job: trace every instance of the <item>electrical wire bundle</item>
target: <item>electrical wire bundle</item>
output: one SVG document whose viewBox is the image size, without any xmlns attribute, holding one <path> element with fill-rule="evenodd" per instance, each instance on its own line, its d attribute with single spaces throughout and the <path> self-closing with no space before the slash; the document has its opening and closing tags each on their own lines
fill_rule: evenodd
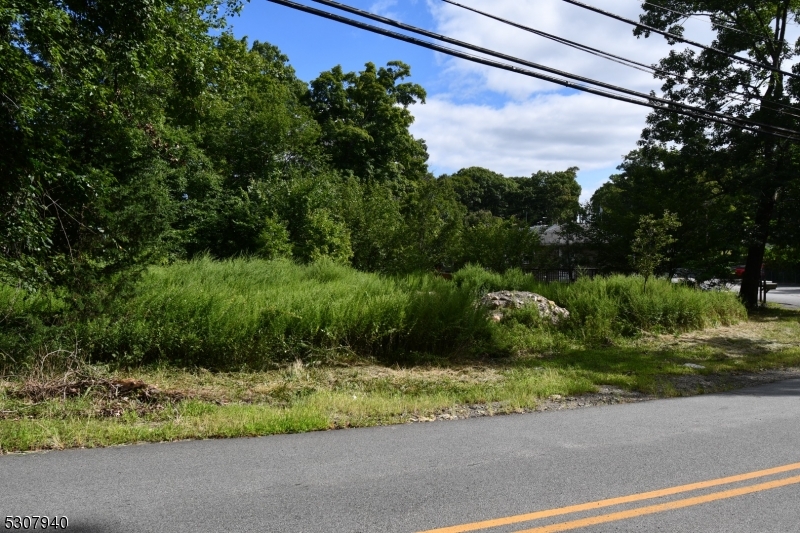
<svg viewBox="0 0 800 533">
<path fill-rule="evenodd" d="M 408 43 L 472 62 L 546 81 L 572 89 L 631 104 L 674 113 L 756 133 L 765 134 L 780 138 L 800 141 L 800 131 L 768 124 L 659 97 L 571 73 L 458 40 L 331 0 L 312 0 L 313 2 L 431 39 L 425 40 L 288 0 L 267 0 L 267 1 Z M 551 34 L 460 4 L 453 0 L 441 0 L 447 3 L 587 53 L 637 69 L 663 76 L 674 75 L 661 69 Z M 696 42 L 651 26 L 643 24 L 574 0 L 561 0 L 565 2 L 664 36 L 673 41 L 682 42 L 710 52 L 723 55 L 737 62 L 800 79 L 800 75 L 778 69 L 768 65 Z M 800 109 L 778 102 L 768 102 L 767 107 L 781 114 L 800 118 Z M 727 96 L 735 100 L 746 101 L 746 94 L 731 90 Z M 683 83 L 688 83 L 688 78 L 676 76 Z M 715 24 L 724 25 L 724 21 L 715 20 Z M 458 48 L 448 47 L 433 41 L 451 45 Z M 674 12 L 685 17 L 691 15 Z"/>
</svg>

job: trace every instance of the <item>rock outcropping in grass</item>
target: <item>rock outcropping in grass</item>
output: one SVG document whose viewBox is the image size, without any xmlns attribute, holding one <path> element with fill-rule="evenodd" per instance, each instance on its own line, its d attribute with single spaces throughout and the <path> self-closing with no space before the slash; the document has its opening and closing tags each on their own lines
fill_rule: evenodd
<svg viewBox="0 0 800 533">
<path fill-rule="evenodd" d="M 570 314 L 568 310 L 559 306 L 554 302 L 536 293 L 525 291 L 511 291 L 505 290 L 503 291 L 491 292 L 482 297 L 479 304 L 492 310 L 490 315 L 491 319 L 497 322 L 501 321 L 504 315 L 501 309 L 511 308 L 518 309 L 535 306 L 538 310 L 540 317 L 550 320 L 553 324 L 557 324 L 563 319 L 569 318 Z"/>
</svg>

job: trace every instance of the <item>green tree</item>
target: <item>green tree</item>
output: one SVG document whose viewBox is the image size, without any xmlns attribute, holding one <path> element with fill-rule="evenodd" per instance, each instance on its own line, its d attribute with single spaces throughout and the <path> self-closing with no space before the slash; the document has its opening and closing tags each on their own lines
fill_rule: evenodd
<svg viewBox="0 0 800 533">
<path fill-rule="evenodd" d="M 648 280 L 665 260 L 665 249 L 676 241 L 670 233 L 682 225 L 673 213 L 665 211 L 661 219 L 657 219 L 651 215 L 644 215 L 640 217 L 638 227 L 635 232 L 633 241 L 631 245 L 631 264 L 638 273 L 643 276 L 645 287 Z"/>
<path fill-rule="evenodd" d="M 597 250 L 597 261 L 605 270 L 623 272 L 630 266 L 626 256 L 641 216 L 667 210 L 676 214 L 683 223 L 673 234 L 676 240 L 672 248 L 668 266 L 689 268 L 706 277 L 725 276 L 732 262 L 738 262 L 741 254 L 742 238 L 745 221 L 742 216 L 745 207 L 735 202 L 736 198 L 726 194 L 719 183 L 699 169 L 689 164 L 678 150 L 655 147 L 647 147 L 628 153 L 619 169 L 621 173 L 614 175 L 595 192 L 590 202 L 590 240 Z"/>
<path fill-rule="evenodd" d="M 418 182 L 412 191 L 405 195 L 402 209 L 406 228 L 404 239 L 404 271 L 429 270 L 439 266 L 452 266 L 458 258 L 466 211 L 449 184 L 430 179 Z"/>
<path fill-rule="evenodd" d="M 479 167 L 468 167 L 448 176 L 442 176 L 440 180 L 449 181 L 459 200 L 467 209 L 471 213 L 486 211 L 497 217 L 509 217 L 509 205 L 518 189 L 517 182 L 491 170 Z"/>
<path fill-rule="evenodd" d="M 282 179 L 255 183 L 248 191 L 251 197 L 271 215 L 273 219 L 286 227 L 292 247 L 291 255 L 298 260 L 305 262 L 312 262 L 326 257 L 335 262 L 346 263 L 353 255 L 351 232 L 346 223 L 345 185 L 342 180 L 335 172 L 327 171 L 315 173 L 296 171 Z M 265 220 L 261 219 L 259 233 L 265 231 Z"/>
<path fill-rule="evenodd" d="M 342 221 L 337 220 L 328 208 L 320 208 L 307 213 L 299 230 L 294 249 L 294 255 L 307 262 L 313 262 L 325 258 L 337 263 L 347 264 L 353 254 L 349 231 Z"/>
<path fill-rule="evenodd" d="M 189 219 L 182 243 L 189 257 L 206 254 L 218 259 L 234 257 L 241 255 L 272 254 L 274 249 L 265 238 L 275 233 L 274 223 L 281 223 L 270 216 L 268 204 L 258 201 L 256 196 L 245 190 L 239 190 L 235 194 L 221 189 L 215 196 L 206 198 L 202 201 L 188 202 L 182 206 L 188 211 L 184 215 Z"/>
<path fill-rule="evenodd" d="M 401 209 L 403 200 L 402 195 L 381 184 L 363 184 L 354 178 L 349 178 L 343 188 L 343 217 L 350 231 L 353 254 L 352 265 L 359 270 L 391 273 L 402 272 L 407 269 L 404 259 L 407 252 L 409 229 Z"/>
<path fill-rule="evenodd" d="M 466 225 L 463 234 L 459 261 L 460 265 L 468 263 L 481 265 L 497 272 L 503 272 L 511 268 L 521 268 L 533 262 L 541 251 L 539 236 L 536 232 L 530 230 L 529 225 L 519 222 L 516 218 L 505 219 L 494 217 L 489 211 L 482 211 L 469 214 L 466 218 Z"/>
<path fill-rule="evenodd" d="M 279 220 L 274 214 L 265 219 L 261 231 L 258 236 L 257 243 L 256 255 L 266 259 L 287 258 L 292 256 L 292 247 L 290 241 L 290 237 L 286 222 Z"/>
<path fill-rule="evenodd" d="M 677 143 L 684 158 L 703 170 L 703 176 L 715 181 L 730 195 L 739 197 L 746 211 L 740 215 L 749 222 L 743 236 L 747 251 L 746 268 L 740 295 L 749 308 L 757 306 L 757 293 L 761 267 L 781 192 L 798 178 L 797 143 L 760 133 L 752 133 L 730 125 L 714 123 L 695 117 L 683 117 L 661 109 L 650 115 L 641 140 L 644 145 Z M 755 120 L 763 124 L 799 130 L 798 114 L 784 112 L 787 105 L 797 105 L 800 84 L 796 78 L 787 79 L 782 72 L 737 62 L 727 56 L 706 50 L 699 53 L 689 49 L 672 53 L 659 63 L 665 98 Z M 684 14 L 708 17 L 716 37 L 713 46 L 728 53 L 746 56 L 773 69 L 789 70 L 797 47 L 787 40 L 787 28 L 800 14 L 800 3 L 796 0 L 755 0 L 744 2 L 731 2 L 724 0 L 667 0 L 654 4 L 643 4 L 642 22 L 681 35 Z M 648 36 L 646 28 L 638 27 L 634 34 Z"/>
<path fill-rule="evenodd" d="M 540 171 L 532 175 L 531 182 L 541 190 L 540 196 L 544 204 L 541 208 L 543 219 L 549 224 L 559 224 L 574 221 L 580 209 L 579 199 L 581 192 L 581 188 L 577 181 L 577 167 L 571 167 L 565 171 L 551 172 Z"/>
<path fill-rule="evenodd" d="M 797 208 L 800 203 L 800 179 L 781 190 L 777 199 L 776 212 L 770 233 L 772 246 L 768 250 L 765 257 L 765 262 L 769 268 L 784 269 L 800 269 L 800 212 Z"/>
<path fill-rule="evenodd" d="M 331 176 L 318 149 L 319 127 L 303 100 L 308 87 L 297 78 L 286 57 L 274 46 L 256 41 L 249 49 L 246 39 L 238 40 L 224 33 L 213 41 L 212 53 L 205 64 L 208 80 L 208 89 L 193 102 L 199 110 L 195 121 L 187 121 L 183 128 L 190 138 L 183 144 L 194 147 L 185 164 L 189 169 L 181 183 L 186 200 L 181 202 L 179 216 L 174 225 L 183 241 L 183 248 L 188 256 L 206 253 L 218 258 L 249 254 L 271 257 L 291 255 L 291 239 L 300 236 L 299 228 L 310 211 L 305 205 L 297 212 L 291 202 L 293 189 L 309 182 L 311 174 L 326 179 Z M 290 240 L 283 243 L 284 231 Z"/>
<path fill-rule="evenodd" d="M 401 81 L 411 75 L 410 67 L 399 61 L 390 61 L 386 67 L 376 68 L 374 64 L 367 63 L 363 72 L 344 73 L 339 65 L 311 82 L 307 102 L 322 131 L 320 143 L 335 168 L 345 173 L 349 172 L 364 181 L 388 181 L 400 179 L 418 180 L 427 175 L 427 150 L 424 141 L 414 138 L 408 130 L 414 119 L 408 108 L 412 104 L 425 102 L 426 92 L 420 85 Z"/>
<path fill-rule="evenodd" d="M 216 41 L 212 63 L 207 66 L 214 83 L 200 100 L 205 112 L 196 129 L 202 147 L 217 171 L 225 177 L 229 189 L 246 189 L 252 181 L 271 180 L 285 175 L 292 169 L 313 169 L 321 166 L 318 144 L 320 129 L 303 100 L 308 87 L 297 78 L 285 55 L 272 45 L 256 41 L 248 51 L 246 39 L 238 40 L 227 34 L 222 34 Z"/>
<path fill-rule="evenodd" d="M 531 225 L 540 224 L 555 224 L 574 220 L 579 210 L 580 186 L 577 182 L 577 167 L 572 167 L 564 171 L 551 172 L 539 171 L 528 177 L 507 177 L 482 167 L 472 167 L 459 170 L 456 174 L 441 176 L 441 180 L 450 182 L 460 201 L 470 212 L 489 211 L 495 216 L 505 218 L 514 217 Z"/>
<path fill-rule="evenodd" d="M 54 282 L 73 286 L 75 295 L 86 294 L 84 288 L 96 280 L 112 278 L 132 266 L 144 264 L 161 253 L 175 210 L 183 164 L 176 125 L 194 120 L 200 112 L 195 103 L 208 85 L 203 67 L 212 53 L 211 30 L 223 30 L 227 16 L 238 9 L 237 2 L 148 0 L 64 3 L 41 0 L 7 0 L 0 8 L 0 210 L 0 270 L 4 277 L 36 284 Z"/>
</svg>

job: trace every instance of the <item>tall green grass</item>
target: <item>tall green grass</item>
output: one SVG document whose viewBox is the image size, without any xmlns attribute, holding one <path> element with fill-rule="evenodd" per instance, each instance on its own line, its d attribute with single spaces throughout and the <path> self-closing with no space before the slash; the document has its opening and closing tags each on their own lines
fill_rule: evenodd
<svg viewBox="0 0 800 533">
<path fill-rule="evenodd" d="M 67 307 L 63 299 L 52 292 L 29 292 L 21 288 L 0 284 L 0 375 L 23 364 L 34 355 L 58 350 L 62 344 L 55 326 L 59 316 L 63 314 Z"/>
<path fill-rule="evenodd" d="M 94 360 L 132 366 L 156 362 L 210 368 L 262 368 L 297 358 L 337 356 L 343 352 L 398 360 L 412 353 L 446 357 L 465 355 L 497 356 L 523 352 L 553 351 L 566 344 L 592 344 L 645 331 L 675 332 L 734 322 L 747 316 L 733 293 L 706 293 L 660 280 L 650 280 L 645 288 L 642 278 L 617 276 L 582 280 L 572 284 L 541 284 L 516 269 L 500 275 L 472 265 L 460 270 L 451 282 L 428 274 L 393 277 L 370 274 L 328 262 L 302 266 L 286 260 L 271 261 L 239 259 L 218 262 L 207 258 L 148 270 L 127 297 L 114 300 L 97 316 L 89 320 L 61 316 L 58 327 L 29 326 L 60 305 L 55 297 L 27 296 L 0 286 L 0 308 L 8 310 L 0 345 L 20 350 L 20 341 L 29 342 L 28 351 L 50 349 L 64 338 Z M 486 311 L 476 307 L 476 300 L 485 292 L 498 289 L 527 290 L 542 294 L 570 311 L 572 318 L 556 326 L 538 319 L 534 311 L 509 312 L 499 324 L 488 320 Z M 25 331 L 37 331 L 27 340 Z"/>
<path fill-rule="evenodd" d="M 453 288 L 447 281 L 427 275 L 392 278 L 359 272 L 351 268 L 327 262 L 303 266 L 285 260 L 267 261 L 240 259 L 218 262 L 207 258 L 187 263 L 151 269 L 140 282 L 133 299 L 118 302 L 102 317 L 89 323 L 84 330 L 87 348 L 94 356 L 130 364 L 161 360 L 187 365 L 214 367 L 260 367 L 267 363 L 344 349 L 361 354 L 380 355 L 398 351 L 451 352 L 466 349 L 475 339 L 488 334 L 488 327 L 480 312 L 472 306 L 471 294 Z"/>
<path fill-rule="evenodd" d="M 542 283 L 518 270 L 511 270 L 504 274 L 496 274 L 475 266 L 467 266 L 454 275 L 454 284 L 477 295 L 487 292 L 505 289 L 530 291 L 543 295 L 570 311 L 571 319 L 566 326 L 578 338 L 589 340 L 601 340 L 634 335 L 641 331 L 658 332 L 679 332 L 735 323 L 747 317 L 746 311 L 734 293 L 726 292 L 700 291 L 662 279 L 652 279 L 645 285 L 642 277 L 617 275 L 592 279 L 581 277 L 574 283 Z"/>
</svg>

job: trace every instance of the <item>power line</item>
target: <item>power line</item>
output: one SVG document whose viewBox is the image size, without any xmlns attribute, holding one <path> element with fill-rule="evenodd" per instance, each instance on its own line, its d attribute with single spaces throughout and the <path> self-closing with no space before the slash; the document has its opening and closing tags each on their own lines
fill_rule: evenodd
<svg viewBox="0 0 800 533">
<path fill-rule="evenodd" d="M 678 102 L 657 97 L 651 94 L 647 94 L 577 75 L 501 53 L 448 37 L 385 17 L 368 12 L 351 6 L 330 0 L 312 0 L 315 2 L 408 31 L 487 55 L 567 78 L 613 91 L 644 99 L 651 102 L 658 102 L 665 105 L 702 113 L 717 118 L 736 121 L 743 125 L 755 125 L 789 133 L 800 133 L 789 129 L 758 123 L 754 121 L 717 112 L 699 108 Z"/>
<path fill-rule="evenodd" d="M 633 68 L 651 73 L 660 69 L 656 69 L 650 65 L 639 62 L 573 41 L 531 27 L 525 26 L 489 13 L 461 4 L 451 0 L 442 0 L 444 2 L 458 7 L 504 23 L 564 45 L 602 57 Z"/>
<path fill-rule="evenodd" d="M 795 78 L 800 79 L 800 75 L 796 74 L 745 58 L 729 52 L 712 47 L 704 45 L 700 43 L 640 22 L 635 21 L 575 0 L 562 0 L 562 1 L 597 13 L 638 27 L 654 33 L 660 34 L 670 39 L 688 44 L 705 50 L 723 55 L 741 63 L 747 64 Z"/>
<path fill-rule="evenodd" d="M 318 3 L 343 10 L 354 14 L 403 29 L 498 58 L 518 63 L 533 68 L 618 92 L 645 99 L 649 102 L 658 102 L 672 108 L 677 107 L 694 113 L 701 112 L 708 116 L 704 117 L 713 121 L 712 116 L 727 121 L 733 121 L 752 131 L 764 131 L 745 127 L 751 125 L 786 132 L 790 134 L 799 133 L 793 130 L 765 124 L 746 119 L 712 111 L 698 108 L 670 100 L 660 98 L 621 87 L 601 82 L 535 63 L 480 47 L 425 30 L 343 4 L 330 0 L 312 0 Z M 601 92 L 609 94 L 606 90 Z M 319 13 L 327 13 L 323 11 Z"/>
<path fill-rule="evenodd" d="M 402 34 L 287 0 L 266 0 L 270 2 L 332 20 L 361 29 L 382 35 L 473 62 L 539 79 L 577 90 L 632 104 L 675 113 L 729 126 L 739 127 L 745 130 L 797 141 L 800 137 L 791 134 L 800 135 L 798 131 L 781 128 L 726 115 L 721 118 L 709 116 L 707 111 L 686 106 L 673 108 L 678 103 L 670 102 L 666 105 L 655 103 L 653 97 L 643 94 L 644 100 L 631 98 L 609 91 L 594 88 L 526 69 L 474 55 Z M 777 131 L 769 131 L 761 128 L 768 128 Z M 778 133 L 783 129 L 787 134 Z"/>
<path fill-rule="evenodd" d="M 459 3 L 452 0 L 441 0 L 444 2 L 515 27 L 534 34 L 591 54 L 595 55 L 638 70 L 650 73 L 673 77 L 688 85 L 692 79 L 643 63 L 620 56 L 548 33 L 512 21 Z M 785 112 L 770 106 L 774 105 L 781 108 L 799 111 L 796 107 L 778 102 L 761 102 L 764 106 L 776 112 L 800 118 L 800 115 Z M 734 90 L 723 92 L 732 99 L 748 103 L 747 95 Z M 696 79 L 701 85 L 710 86 L 706 81 Z M 733 94 L 739 97 L 731 96 Z"/>
</svg>

